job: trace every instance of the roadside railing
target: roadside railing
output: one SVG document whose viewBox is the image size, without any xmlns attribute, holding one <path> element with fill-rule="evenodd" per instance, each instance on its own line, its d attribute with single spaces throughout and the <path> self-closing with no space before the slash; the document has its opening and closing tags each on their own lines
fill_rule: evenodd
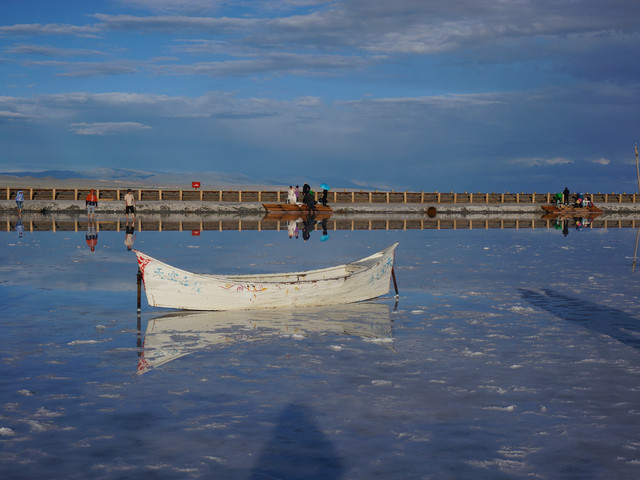
<svg viewBox="0 0 640 480">
<path fill-rule="evenodd" d="M 550 204 L 555 193 L 481 193 L 433 192 L 361 191 L 336 190 L 328 192 L 328 201 L 332 203 L 411 204 L 510 204 Z M 287 190 L 186 190 L 164 189 L 132 189 L 137 201 L 175 201 L 242 202 L 276 203 L 285 202 L 287 198 Z M 70 200 L 77 201 L 85 199 L 91 189 L 65 188 L 21 188 L 7 187 L 0 190 L 0 200 L 13 200 L 20 189 L 24 192 L 25 200 Z M 595 203 L 638 203 L 640 195 L 623 193 L 584 193 Z M 99 201 L 121 201 L 126 193 L 127 189 L 95 189 Z M 315 192 L 316 200 L 322 195 Z"/>
</svg>

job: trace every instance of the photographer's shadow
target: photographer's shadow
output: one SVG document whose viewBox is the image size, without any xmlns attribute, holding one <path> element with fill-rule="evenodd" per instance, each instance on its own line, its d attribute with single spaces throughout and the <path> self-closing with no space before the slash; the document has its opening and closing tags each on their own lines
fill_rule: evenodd
<svg viewBox="0 0 640 480">
<path fill-rule="evenodd" d="M 289 404 L 284 408 L 279 417 L 271 437 L 261 453 L 259 458 L 250 475 L 250 479 L 315 479 L 319 480 L 334 479 L 339 479 L 344 472 L 344 467 L 333 446 L 316 424 L 312 417 L 312 411 L 303 405 Z"/>
<path fill-rule="evenodd" d="M 522 297 L 535 307 L 543 309 L 560 318 L 579 324 L 588 329 L 604 334 L 636 349 L 640 348 L 640 320 L 620 310 L 600 305 L 596 303 L 573 297 L 546 289 L 540 292 L 526 289 L 519 289 Z"/>
</svg>

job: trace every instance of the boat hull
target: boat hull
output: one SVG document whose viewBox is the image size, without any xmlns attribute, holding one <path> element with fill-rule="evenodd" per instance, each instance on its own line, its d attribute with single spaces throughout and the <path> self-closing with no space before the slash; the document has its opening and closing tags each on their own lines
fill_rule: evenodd
<svg viewBox="0 0 640 480">
<path fill-rule="evenodd" d="M 174 267 L 135 250 L 142 275 L 147 300 L 150 306 L 190 310 L 213 310 L 218 311 L 289 307 L 319 306 L 352 303 L 372 299 L 389 293 L 396 243 L 382 251 L 356 262 L 324 269 L 277 274 L 224 276 L 193 273 Z"/>
<path fill-rule="evenodd" d="M 542 205 L 542 209 L 547 213 L 568 214 L 575 214 L 572 216 L 584 216 L 584 214 L 595 213 L 603 213 L 603 210 L 599 208 L 594 205 L 586 207 L 579 207 L 563 205 Z"/>
</svg>

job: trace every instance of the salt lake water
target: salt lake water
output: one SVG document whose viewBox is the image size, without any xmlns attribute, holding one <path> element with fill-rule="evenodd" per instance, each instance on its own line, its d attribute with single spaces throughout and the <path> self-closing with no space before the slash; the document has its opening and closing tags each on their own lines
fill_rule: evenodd
<svg viewBox="0 0 640 480">
<path fill-rule="evenodd" d="M 359 259 L 398 241 L 395 270 L 401 296 L 352 306 L 242 313 L 239 317 L 213 313 L 167 317 L 165 311 L 148 307 L 142 296 L 141 333 L 137 332 L 135 255 L 124 247 L 125 232 L 100 231 L 94 252 L 87 247 L 86 232 L 1 232 L 0 266 L 0 478 L 97 479 L 136 478 L 307 479 L 640 479 L 640 266 L 632 271 L 637 229 L 572 229 L 567 237 L 552 229 L 330 231 L 327 242 L 316 231 L 308 241 L 288 238 L 286 231 L 203 231 L 199 237 L 187 232 L 137 232 L 134 247 L 166 262 L 188 270 L 221 273 L 281 272 L 328 266 Z M 148 369 L 142 360 L 158 354 L 162 342 L 177 357 Z M 205 341 L 215 328 L 224 332 L 225 341 Z"/>
</svg>

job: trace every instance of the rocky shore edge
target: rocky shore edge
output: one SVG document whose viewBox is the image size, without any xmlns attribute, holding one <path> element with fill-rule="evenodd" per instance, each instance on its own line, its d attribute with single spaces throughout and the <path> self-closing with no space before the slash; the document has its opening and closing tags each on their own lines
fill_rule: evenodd
<svg viewBox="0 0 640 480">
<path fill-rule="evenodd" d="M 445 203 L 431 205 L 425 204 L 398 203 L 393 204 L 340 203 L 331 205 L 335 214 L 345 215 L 358 214 L 396 214 L 427 215 L 427 210 L 431 207 L 435 208 L 437 215 L 451 215 L 467 217 L 493 215 L 543 215 L 544 211 L 539 204 L 483 204 L 477 205 Z M 254 215 L 267 214 L 261 203 L 255 202 L 164 201 L 138 201 L 136 209 L 138 214 L 193 214 L 208 215 L 212 214 L 235 215 Z M 39 213 L 79 215 L 86 213 L 84 201 L 62 200 L 32 200 L 24 202 L 23 213 Z M 597 205 L 604 210 L 606 216 L 622 216 L 637 217 L 640 213 L 640 204 L 617 204 L 610 203 Z M 103 201 L 98 204 L 97 213 L 112 214 L 124 214 L 125 208 L 123 201 Z M 0 213 L 9 214 L 17 213 L 16 202 L 11 200 L 2 200 L 0 204 Z"/>
</svg>

